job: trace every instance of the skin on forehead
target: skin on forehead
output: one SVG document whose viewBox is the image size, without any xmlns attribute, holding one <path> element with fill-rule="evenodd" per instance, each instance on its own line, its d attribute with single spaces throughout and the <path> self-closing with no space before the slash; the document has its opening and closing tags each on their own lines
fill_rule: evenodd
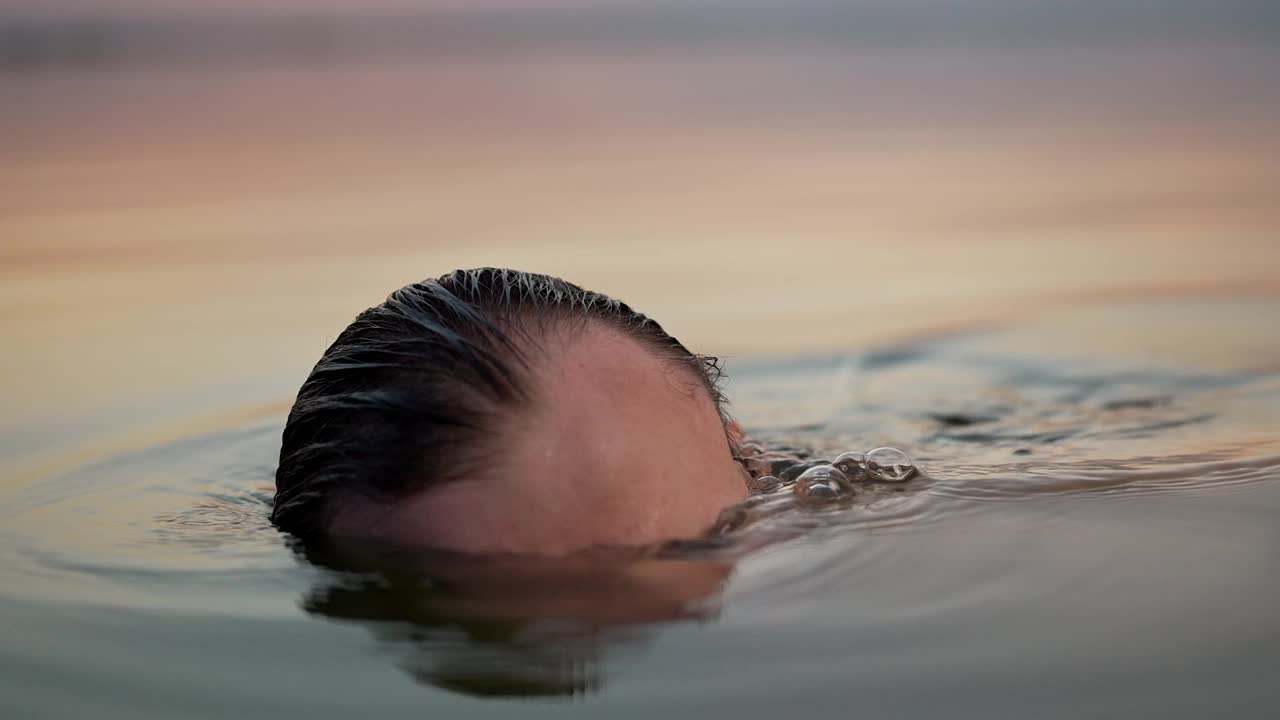
<svg viewBox="0 0 1280 720">
<path fill-rule="evenodd" d="M 339 513 L 339 521 L 353 531 L 358 524 L 384 540 L 470 552 L 499 552 L 559 555 L 601 544 L 641 544 L 701 534 L 714 522 L 720 510 L 748 497 L 744 471 L 732 458 L 722 421 L 710 394 L 688 370 L 675 366 L 638 342 L 611 329 L 592 326 L 577 335 L 538 368 L 540 392 L 532 411 L 512 423 L 500 467 L 479 476 L 433 485 L 391 507 L 364 508 L 354 513 Z"/>
</svg>

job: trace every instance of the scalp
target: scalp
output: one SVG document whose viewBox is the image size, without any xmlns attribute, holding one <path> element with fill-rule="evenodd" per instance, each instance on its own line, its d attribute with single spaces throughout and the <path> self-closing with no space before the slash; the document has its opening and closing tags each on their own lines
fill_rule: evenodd
<svg viewBox="0 0 1280 720">
<path fill-rule="evenodd" d="M 527 414 L 515 420 L 499 457 L 473 477 L 432 488 L 394 508 L 385 508 L 379 525 L 388 539 L 481 552 L 530 552 L 558 554 L 600 544 L 642 544 L 666 538 L 696 536 L 712 522 L 721 507 L 744 498 L 746 491 L 732 458 L 717 404 L 696 377 L 629 337 L 607 328 L 592 325 L 552 352 L 534 368 L 536 397 Z M 370 524 L 367 515 L 357 523 Z"/>
</svg>

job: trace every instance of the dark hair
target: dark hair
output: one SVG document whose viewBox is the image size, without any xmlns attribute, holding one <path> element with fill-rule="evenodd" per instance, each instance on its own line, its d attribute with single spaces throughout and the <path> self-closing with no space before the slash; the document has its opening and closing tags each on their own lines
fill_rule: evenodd
<svg viewBox="0 0 1280 720">
<path fill-rule="evenodd" d="M 272 520 L 280 528 L 301 535 L 321 534 L 328 528 L 336 502 L 351 494 L 391 499 L 465 474 L 499 445 L 497 434 L 505 419 L 533 401 L 532 353 L 546 353 L 548 342 L 569 337 L 593 324 L 620 331 L 690 372 L 720 408 L 724 401 L 718 385 L 721 375 L 717 359 L 695 355 L 652 320 L 619 301 L 551 276 L 501 269 L 460 270 L 399 289 L 383 303 L 360 314 L 328 348 L 301 387 L 284 428 Z"/>
</svg>

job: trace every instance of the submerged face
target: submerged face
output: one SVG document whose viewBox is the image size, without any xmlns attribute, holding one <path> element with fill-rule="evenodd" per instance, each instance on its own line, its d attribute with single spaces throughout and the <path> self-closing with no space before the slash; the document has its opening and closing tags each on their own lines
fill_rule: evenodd
<svg viewBox="0 0 1280 720">
<path fill-rule="evenodd" d="M 504 428 L 505 450 L 492 468 L 459 480 L 434 485 L 393 505 L 359 505 L 341 509 L 335 520 L 339 534 L 373 535 L 382 540 L 471 552 L 562 554 L 596 545 L 643 544 L 674 538 L 696 536 L 712 525 L 721 509 L 747 498 L 746 473 L 733 457 L 715 401 L 697 379 L 634 340 L 610 329 L 587 329 L 548 357 L 537 371 L 539 392 L 533 408 Z"/>
</svg>

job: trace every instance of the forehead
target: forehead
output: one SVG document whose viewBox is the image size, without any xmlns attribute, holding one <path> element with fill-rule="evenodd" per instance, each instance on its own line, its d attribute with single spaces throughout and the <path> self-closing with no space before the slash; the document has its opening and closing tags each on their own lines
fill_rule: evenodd
<svg viewBox="0 0 1280 720">
<path fill-rule="evenodd" d="M 723 507 L 742 498 L 746 491 L 733 463 L 717 406 L 699 378 L 687 369 L 659 356 L 636 341 L 612 330 L 591 328 L 550 352 L 537 373 L 539 391 L 531 411 L 514 419 L 505 432 L 501 459 L 485 475 L 437 486 L 415 499 L 411 523 L 418 525 L 428 544 L 488 551 L 528 551 L 556 553 L 598 544 L 635 544 L 700 533 Z"/>
<path fill-rule="evenodd" d="M 551 352 L 544 366 L 538 370 L 542 394 L 540 410 L 535 416 L 542 422 L 557 423 L 566 429 L 578 422 L 591 420 L 591 430 L 605 432 L 630 422 L 647 419 L 649 412 L 663 412 L 697 416 L 700 421 L 708 413 L 718 418 L 718 409 L 699 378 L 687 367 L 670 358 L 665 358 L 636 340 L 611 329 L 591 327 Z M 598 421 L 606 417 L 613 421 L 603 426 Z"/>
<path fill-rule="evenodd" d="M 629 483 L 635 479 L 616 474 L 665 470 L 672 464 L 666 460 L 689 461 L 708 447 L 728 452 L 718 408 L 703 384 L 688 368 L 661 357 L 632 339 L 609 330 L 590 330 L 549 363 L 544 373 L 543 395 L 539 410 L 530 416 L 521 450 L 527 461 L 540 464 L 547 459 L 567 461 L 577 473 Z"/>
</svg>

